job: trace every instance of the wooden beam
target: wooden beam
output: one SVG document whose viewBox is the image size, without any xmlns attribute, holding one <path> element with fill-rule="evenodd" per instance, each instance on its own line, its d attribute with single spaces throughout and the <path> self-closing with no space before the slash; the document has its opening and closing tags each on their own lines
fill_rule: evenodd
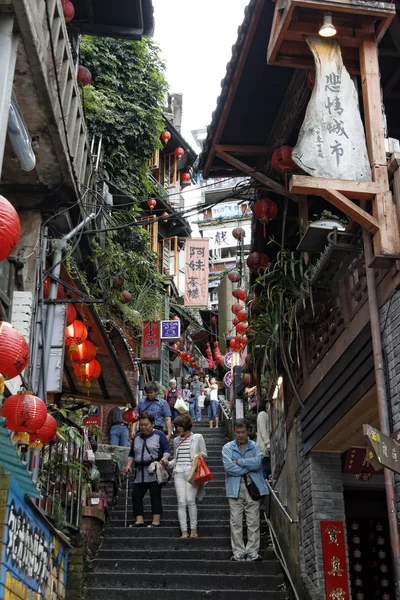
<svg viewBox="0 0 400 600">
<path fill-rule="evenodd" d="M 293 175 L 290 181 L 289 186 L 290 191 L 297 194 L 302 194 L 319 195 L 320 190 L 333 190 L 345 193 L 348 198 L 357 199 L 373 200 L 377 194 L 381 189 L 379 184 L 374 182 L 368 182 L 344 180 L 332 179 L 297 175 Z"/>
<path fill-rule="evenodd" d="M 223 160 L 245 174 L 260 182 L 268 188 L 281 196 L 289 198 L 297 203 L 299 200 L 295 195 L 289 192 L 286 188 L 265 175 L 249 166 L 225 152 L 221 151 L 216 151 L 216 155 Z"/>
<path fill-rule="evenodd" d="M 379 230 L 379 223 L 375 218 L 364 210 L 360 208 L 345 196 L 339 192 L 334 190 L 321 190 L 321 196 L 325 198 L 329 202 L 338 209 L 346 214 L 350 218 L 369 231 L 374 234 Z"/>
<path fill-rule="evenodd" d="M 266 146 L 255 146 L 237 145 L 233 145 L 215 144 L 215 150 L 229 153 L 239 155 L 254 155 L 259 156 L 267 154 L 271 149 L 270 147 Z"/>
</svg>

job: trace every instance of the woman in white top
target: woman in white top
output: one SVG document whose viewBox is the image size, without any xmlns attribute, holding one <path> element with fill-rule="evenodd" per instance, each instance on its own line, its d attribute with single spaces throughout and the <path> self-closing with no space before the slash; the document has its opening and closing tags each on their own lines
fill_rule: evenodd
<svg viewBox="0 0 400 600">
<path fill-rule="evenodd" d="M 210 428 L 213 428 L 213 422 L 215 418 L 215 427 L 217 428 L 219 427 L 218 406 L 218 385 L 215 378 L 211 378 L 211 380 L 206 379 L 206 384 L 205 382 L 206 387 L 205 392 L 210 394 L 210 403 L 208 406 L 208 416 L 209 420 Z"/>
<path fill-rule="evenodd" d="M 178 517 L 180 525 L 182 539 L 188 539 L 187 508 L 189 512 L 190 528 L 190 538 L 197 538 L 197 511 L 196 498 L 199 488 L 195 487 L 188 483 L 187 478 L 191 468 L 192 462 L 196 455 L 201 455 L 205 458 L 208 456 L 204 439 L 201 434 L 193 434 L 191 430 L 193 422 L 190 416 L 186 414 L 178 416 L 174 421 L 174 426 L 179 435 L 174 440 L 174 459 L 169 463 L 173 470 L 175 488 L 178 502 Z"/>
</svg>

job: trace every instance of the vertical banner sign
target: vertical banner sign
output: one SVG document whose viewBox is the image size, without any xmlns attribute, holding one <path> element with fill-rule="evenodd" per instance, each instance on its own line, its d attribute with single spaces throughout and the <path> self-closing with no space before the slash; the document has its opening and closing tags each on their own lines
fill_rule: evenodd
<svg viewBox="0 0 400 600">
<path fill-rule="evenodd" d="M 185 306 L 204 307 L 208 307 L 208 285 L 209 263 L 209 240 L 201 238 L 199 239 L 188 239 L 186 242 L 185 281 L 185 287 L 184 302 Z"/>
<path fill-rule="evenodd" d="M 160 323 L 155 321 L 149 321 L 147 322 L 143 322 L 142 339 L 142 361 L 156 361 L 160 360 L 161 351 L 160 332 Z"/>
<path fill-rule="evenodd" d="M 326 600 L 350 600 L 346 559 L 346 552 L 344 532 L 344 523 L 341 521 L 321 521 L 322 551 L 323 551 L 324 569 L 326 596 Z"/>
</svg>

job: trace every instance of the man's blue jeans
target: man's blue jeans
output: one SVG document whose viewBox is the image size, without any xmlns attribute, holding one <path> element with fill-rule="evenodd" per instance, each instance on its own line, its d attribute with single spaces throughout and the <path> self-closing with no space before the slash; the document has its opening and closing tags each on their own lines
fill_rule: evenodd
<svg viewBox="0 0 400 600">
<path fill-rule="evenodd" d="M 128 427 L 124 425 L 112 425 L 110 432 L 110 445 L 126 447 L 130 446 L 129 445 L 129 434 Z"/>
<path fill-rule="evenodd" d="M 201 419 L 201 410 L 198 405 L 198 397 L 195 397 L 193 401 L 194 402 L 189 403 L 189 407 L 190 415 L 193 420 L 200 421 Z"/>
</svg>

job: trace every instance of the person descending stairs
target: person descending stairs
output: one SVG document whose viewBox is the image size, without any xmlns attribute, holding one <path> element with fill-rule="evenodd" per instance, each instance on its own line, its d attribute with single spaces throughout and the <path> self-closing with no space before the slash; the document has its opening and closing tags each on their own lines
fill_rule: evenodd
<svg viewBox="0 0 400 600">
<path fill-rule="evenodd" d="M 93 568 L 87 575 L 87 600 L 176 600 L 184 596 L 194 600 L 207 597 L 212 600 L 229 600 L 233 593 L 239 593 L 242 600 L 250 599 L 277 600 L 285 599 L 289 596 L 284 589 L 284 579 L 280 565 L 268 545 L 267 535 L 262 537 L 261 553 L 264 562 L 230 562 L 231 553 L 228 500 L 225 496 L 224 473 L 221 454 L 222 447 L 227 440 L 222 429 L 210 429 L 207 421 L 194 424 L 193 431 L 204 436 L 208 454 L 208 464 L 214 476 L 214 480 L 207 484 L 205 498 L 198 505 L 198 539 L 180 539 L 175 490 L 172 480 L 163 490 L 163 505 L 162 526 L 158 528 L 125 528 L 125 490 L 121 489 L 105 533 L 102 545 L 93 564 Z M 145 524 L 151 523 L 150 504 L 148 497 L 145 501 Z M 132 490 L 130 488 L 128 503 L 128 524 L 133 522 L 131 507 Z"/>
</svg>

